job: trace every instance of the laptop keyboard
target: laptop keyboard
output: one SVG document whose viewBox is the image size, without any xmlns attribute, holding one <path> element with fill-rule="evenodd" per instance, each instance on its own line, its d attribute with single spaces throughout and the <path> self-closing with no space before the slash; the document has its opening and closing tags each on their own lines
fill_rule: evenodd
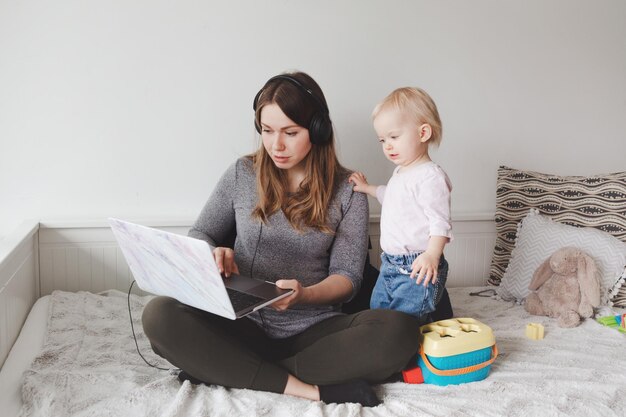
<svg viewBox="0 0 626 417">
<path fill-rule="evenodd" d="M 255 305 L 266 300 L 262 298 L 235 290 L 226 287 L 227 292 L 232 304 L 235 311 L 239 311 L 244 309 Z"/>
</svg>

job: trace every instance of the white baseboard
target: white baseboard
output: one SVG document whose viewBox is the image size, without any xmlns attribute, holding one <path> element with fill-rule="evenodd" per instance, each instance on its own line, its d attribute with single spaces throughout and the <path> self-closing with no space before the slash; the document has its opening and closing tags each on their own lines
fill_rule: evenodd
<svg viewBox="0 0 626 417">
<path fill-rule="evenodd" d="M 131 281 L 131 275 L 124 258 L 108 226 L 96 223 L 86 225 L 42 223 L 39 236 L 41 295 L 49 294 L 56 289 L 71 291 L 83 290 L 97 292 L 109 289 L 127 290 Z M 454 240 L 446 246 L 445 255 L 450 266 L 447 287 L 484 285 L 487 278 L 495 240 L 495 223 L 490 220 L 461 220 L 453 222 Z M 370 256 L 371 262 L 378 268 L 380 264 L 380 235 L 378 219 L 374 218 L 370 224 L 370 234 L 372 245 Z M 189 227 L 178 222 L 173 226 L 166 226 L 167 222 L 156 222 L 159 228 L 176 233 L 186 234 Z"/>
</svg>

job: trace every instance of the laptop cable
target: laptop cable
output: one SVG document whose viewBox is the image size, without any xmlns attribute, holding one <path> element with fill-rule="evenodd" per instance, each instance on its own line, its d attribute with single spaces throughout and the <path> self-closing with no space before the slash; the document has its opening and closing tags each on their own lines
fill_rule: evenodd
<svg viewBox="0 0 626 417">
<path fill-rule="evenodd" d="M 127 298 L 129 315 L 131 328 L 137 351 L 140 356 L 146 364 L 150 366 L 161 370 L 170 371 L 173 369 L 171 368 L 165 368 L 149 363 L 145 358 L 140 351 L 135 333 L 134 328 L 131 309 L 130 298 L 132 288 L 136 280 L 133 280 L 130 285 L 128 292 L 128 296 Z"/>
</svg>

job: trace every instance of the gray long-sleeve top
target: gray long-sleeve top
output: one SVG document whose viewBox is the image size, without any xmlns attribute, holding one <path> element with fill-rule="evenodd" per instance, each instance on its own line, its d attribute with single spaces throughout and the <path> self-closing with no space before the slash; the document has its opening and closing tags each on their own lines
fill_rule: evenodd
<svg viewBox="0 0 626 417">
<path fill-rule="evenodd" d="M 333 274 L 343 275 L 353 284 L 353 297 L 360 288 L 368 243 L 368 226 L 369 208 L 365 194 L 354 192 L 345 175 L 337 181 L 329 209 L 328 221 L 334 235 L 308 228 L 301 232 L 295 231 L 281 211 L 274 213 L 264 225 L 251 215 L 257 203 L 257 194 L 255 174 L 251 159 L 241 158 L 228 168 L 219 181 L 188 235 L 206 241 L 213 246 L 226 246 L 236 232 L 234 245 L 235 259 L 241 274 L 274 282 L 280 279 L 297 279 L 304 287 L 313 285 Z M 282 338 L 297 334 L 316 323 L 339 313 L 340 305 L 296 305 L 283 312 L 265 308 L 249 316 L 272 338 Z"/>
</svg>

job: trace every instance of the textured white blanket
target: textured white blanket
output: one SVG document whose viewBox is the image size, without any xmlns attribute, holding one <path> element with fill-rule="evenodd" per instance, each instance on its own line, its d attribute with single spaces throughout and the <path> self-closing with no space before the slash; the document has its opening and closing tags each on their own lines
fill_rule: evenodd
<svg viewBox="0 0 626 417">
<path fill-rule="evenodd" d="M 211 386 L 180 384 L 174 373 L 155 369 L 146 365 L 137 354 L 130 329 L 126 296 L 118 291 L 102 294 L 54 292 L 51 299 L 49 325 L 43 350 L 24 375 L 22 416 L 295 416 L 302 417 L 325 416 L 407 416 L 427 415 L 438 416 L 626 416 L 626 336 L 591 320 L 574 329 L 560 329 L 552 318 L 529 316 L 521 306 L 490 298 L 470 297 L 469 292 L 477 289 L 457 288 L 450 291 L 456 317 L 473 317 L 491 326 L 495 334 L 500 354 L 486 380 L 447 387 L 398 383 L 379 385 L 377 391 L 384 404 L 374 408 L 363 408 L 357 404 L 328 405 L 283 395 Z M 140 325 L 141 310 L 149 298 L 131 296 L 134 322 L 140 348 L 148 361 L 167 367 L 167 363 L 152 353 Z M 531 321 L 543 323 L 546 329 L 545 340 L 535 341 L 525 338 L 525 325 Z"/>
</svg>

